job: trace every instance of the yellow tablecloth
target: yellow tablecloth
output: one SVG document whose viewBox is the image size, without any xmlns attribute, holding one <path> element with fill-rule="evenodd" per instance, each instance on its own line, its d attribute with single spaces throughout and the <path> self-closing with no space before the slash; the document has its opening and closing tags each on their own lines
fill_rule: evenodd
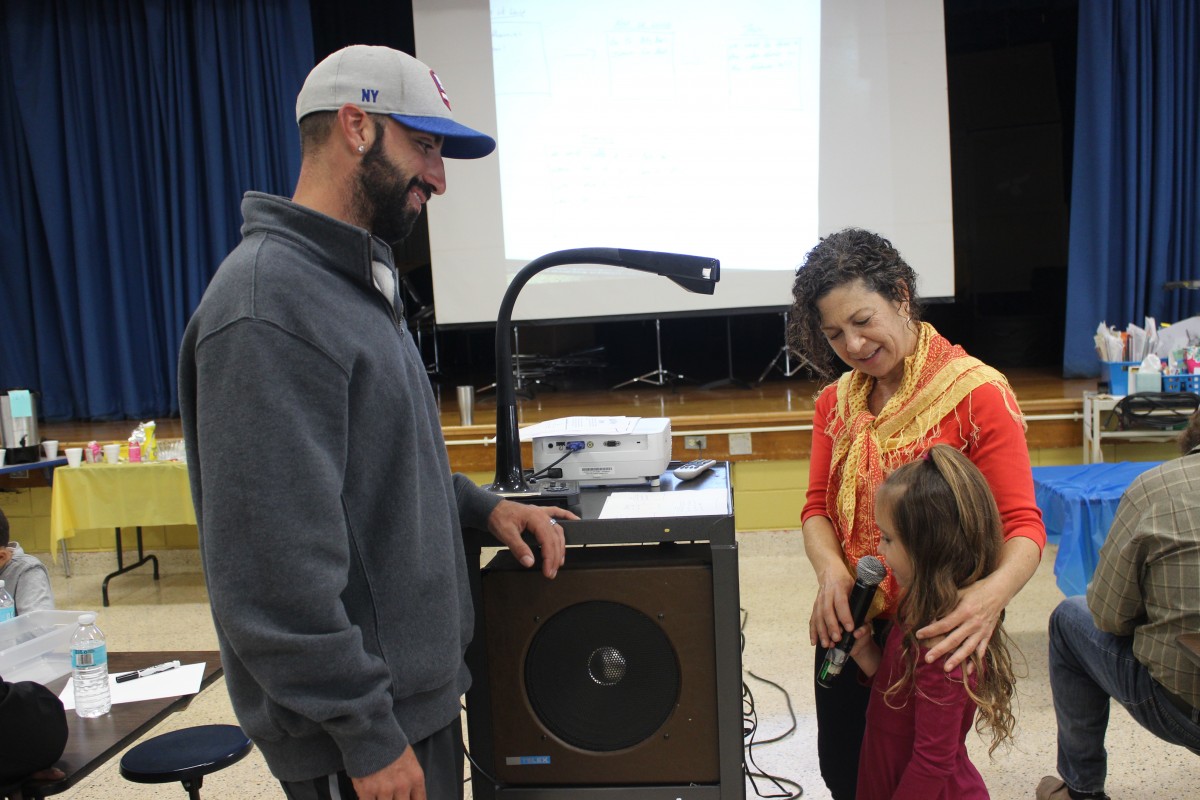
<svg viewBox="0 0 1200 800">
<path fill-rule="evenodd" d="M 144 462 L 115 464 L 85 464 L 78 467 L 60 467 L 55 471 L 52 484 L 50 521 L 51 553 L 56 554 L 60 540 L 73 536 L 76 530 L 138 526 L 196 524 L 186 464 L 179 462 Z"/>
</svg>

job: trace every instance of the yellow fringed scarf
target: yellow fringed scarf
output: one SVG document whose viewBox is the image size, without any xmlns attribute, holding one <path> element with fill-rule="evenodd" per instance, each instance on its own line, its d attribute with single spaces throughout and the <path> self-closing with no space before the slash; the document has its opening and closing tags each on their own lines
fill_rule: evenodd
<svg viewBox="0 0 1200 800">
<path fill-rule="evenodd" d="M 875 522 L 874 503 L 876 490 L 893 470 L 919 456 L 940 432 L 939 423 L 975 389 L 988 383 L 1000 387 L 1008 399 L 1014 397 L 1005 376 L 941 337 L 929 323 L 921 323 L 915 353 L 905 359 L 903 383 L 875 417 L 870 411 L 868 401 L 876 379 L 854 369 L 838 379 L 835 411 L 826 430 L 833 443 L 827 499 L 828 509 L 853 574 L 860 557 L 878 552 L 879 532 Z M 898 588 L 890 572 L 872 606 L 873 615 L 885 610 L 890 613 L 896 607 Z M 1009 410 L 1020 422 L 1021 413 L 1014 403 Z"/>
</svg>

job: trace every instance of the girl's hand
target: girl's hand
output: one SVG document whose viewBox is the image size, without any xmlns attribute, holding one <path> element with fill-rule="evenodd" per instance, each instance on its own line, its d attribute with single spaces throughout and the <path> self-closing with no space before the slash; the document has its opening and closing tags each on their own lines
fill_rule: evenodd
<svg viewBox="0 0 1200 800">
<path fill-rule="evenodd" d="M 822 647 L 830 647 L 853 629 L 853 620 L 848 601 L 855 581 L 843 563 L 839 562 L 820 575 L 818 592 L 810 619 L 810 644 L 816 645 L 819 641 Z"/>
<path fill-rule="evenodd" d="M 925 656 L 926 662 L 931 664 L 950 653 L 945 663 L 945 671 L 950 672 L 969 658 L 973 651 L 983 660 L 991 636 L 999 620 L 1008 599 L 1003 589 L 996 586 L 989 576 L 959 591 L 957 607 L 945 617 L 916 631 L 917 640 L 929 640 L 944 635 L 943 639 L 932 646 Z"/>
<path fill-rule="evenodd" d="M 878 669 L 882 655 L 880 648 L 873 638 L 873 627 L 872 623 L 867 623 L 853 631 L 855 642 L 849 653 L 850 657 L 857 663 L 860 671 L 867 677 L 872 677 Z"/>
</svg>

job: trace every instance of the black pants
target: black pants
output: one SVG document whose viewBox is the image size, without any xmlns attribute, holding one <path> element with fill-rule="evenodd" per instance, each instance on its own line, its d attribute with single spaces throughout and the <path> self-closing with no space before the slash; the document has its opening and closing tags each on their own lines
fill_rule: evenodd
<svg viewBox="0 0 1200 800">
<path fill-rule="evenodd" d="M 424 773 L 428 800 L 464 800 L 464 753 L 460 718 L 456 718 L 451 724 L 425 739 L 411 745 Z M 281 782 L 286 796 L 291 800 L 358 800 L 351 781 L 344 770 L 334 774 L 307 781 L 295 782 Z"/>
<path fill-rule="evenodd" d="M 818 729 L 818 755 L 822 777 L 834 800 L 855 800 L 860 752 L 866 724 L 865 714 L 871 691 L 870 687 L 864 685 L 856 662 L 849 658 L 840 675 L 833 679 L 829 688 L 824 688 L 815 682 L 825 656 L 825 649 L 818 643 L 815 656 L 814 680 L 815 704 Z M 882 645 L 888 629 L 888 623 L 876 619 L 874 639 Z"/>
</svg>

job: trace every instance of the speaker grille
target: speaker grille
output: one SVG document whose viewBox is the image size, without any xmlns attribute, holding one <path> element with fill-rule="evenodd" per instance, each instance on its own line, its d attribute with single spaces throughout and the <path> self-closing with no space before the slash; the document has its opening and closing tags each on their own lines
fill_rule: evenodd
<svg viewBox="0 0 1200 800">
<path fill-rule="evenodd" d="M 668 720 L 679 698 L 680 671 L 677 657 L 669 639 L 656 622 L 641 612 L 617 602 L 591 601 L 568 606 L 549 618 L 532 639 L 525 664 L 525 687 L 532 709 L 544 726 L 562 740 L 581 749 L 608 752 L 634 746 L 654 734 Z"/>
</svg>

